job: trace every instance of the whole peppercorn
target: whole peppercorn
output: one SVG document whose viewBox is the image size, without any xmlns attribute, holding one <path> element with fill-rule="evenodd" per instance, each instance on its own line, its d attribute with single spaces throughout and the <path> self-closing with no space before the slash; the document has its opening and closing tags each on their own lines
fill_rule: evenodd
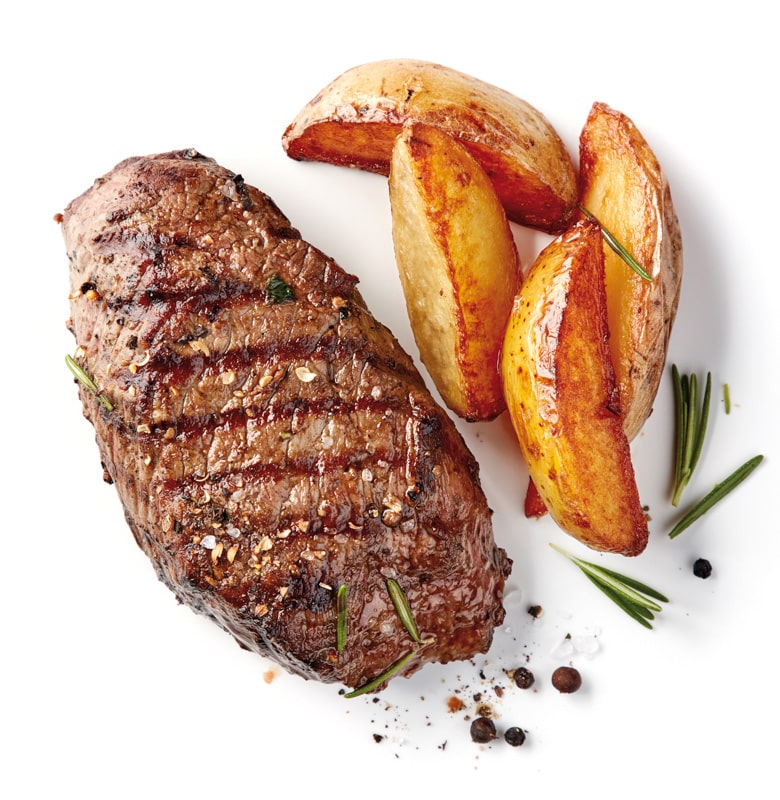
<svg viewBox="0 0 780 800">
<path fill-rule="evenodd" d="M 478 717 L 471 722 L 470 731 L 472 741 L 479 743 L 487 743 L 497 738 L 497 734 L 495 725 L 493 721 L 484 717 Z"/>
<path fill-rule="evenodd" d="M 704 579 L 709 578 L 712 572 L 712 565 L 707 559 L 699 558 L 694 562 L 693 569 L 693 574 L 697 577 Z"/>
<path fill-rule="evenodd" d="M 513 747 L 517 747 L 524 744 L 526 737 L 525 733 L 521 728 L 514 726 L 507 729 L 504 736 L 506 742 Z"/>
<path fill-rule="evenodd" d="M 526 668 L 522 667 L 515 670 L 514 675 L 514 681 L 517 686 L 522 689 L 528 689 L 534 684 L 535 678 L 532 672 Z"/>
<path fill-rule="evenodd" d="M 552 684 L 560 693 L 573 693 L 579 690 L 582 684 L 582 679 L 578 670 L 572 667 L 559 667 L 552 673 Z"/>
</svg>

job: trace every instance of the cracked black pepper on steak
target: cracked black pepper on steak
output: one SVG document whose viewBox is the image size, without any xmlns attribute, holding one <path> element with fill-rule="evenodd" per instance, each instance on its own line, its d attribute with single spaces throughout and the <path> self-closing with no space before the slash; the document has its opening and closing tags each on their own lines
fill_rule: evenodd
<svg viewBox="0 0 780 800">
<path fill-rule="evenodd" d="M 409 675 L 426 662 L 465 659 L 489 649 L 494 627 L 503 621 L 502 594 L 510 561 L 496 543 L 475 460 L 446 413 L 435 403 L 413 363 L 388 330 L 369 313 L 356 288 L 357 279 L 303 239 L 273 202 L 236 174 L 192 150 L 127 159 L 98 180 L 59 215 L 70 265 L 71 330 L 76 340 L 75 360 L 109 402 L 106 406 L 86 385 L 78 386 L 85 415 L 93 425 L 107 479 L 114 483 L 135 539 L 180 601 L 215 621 L 244 647 L 272 658 L 301 676 L 358 687 L 383 676 L 390 666 L 415 651 L 399 674 Z M 412 643 L 385 587 L 387 577 L 397 579 L 413 611 L 423 644 Z M 337 649 L 336 591 L 348 585 L 346 647 Z"/>
</svg>

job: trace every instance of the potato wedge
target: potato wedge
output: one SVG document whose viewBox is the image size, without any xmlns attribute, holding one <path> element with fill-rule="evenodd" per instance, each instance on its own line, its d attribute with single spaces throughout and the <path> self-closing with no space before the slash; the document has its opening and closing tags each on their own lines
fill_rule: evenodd
<svg viewBox="0 0 780 800">
<path fill-rule="evenodd" d="M 398 137 L 392 153 L 389 182 L 394 250 L 411 326 L 422 359 L 447 407 L 468 421 L 492 419 L 506 408 L 498 368 L 498 360 L 511 307 L 521 281 L 519 257 L 504 209 L 483 169 L 459 142 L 437 128 L 421 124 L 407 124 Z"/>
<path fill-rule="evenodd" d="M 580 137 L 580 160 L 581 204 L 605 226 L 652 277 L 652 282 L 640 277 L 605 242 L 606 284 L 611 351 L 625 416 L 624 427 L 629 441 L 635 437 L 651 412 L 664 367 L 669 339 L 678 304 L 683 269 L 681 233 L 667 180 L 652 150 L 631 120 L 603 103 L 594 103 Z"/>
<path fill-rule="evenodd" d="M 532 266 L 514 302 L 501 357 L 501 370 L 508 409 L 532 480 L 553 519 L 565 531 L 593 549 L 637 556 L 646 546 L 648 530 L 637 489 L 628 440 L 624 434 L 619 395 L 609 351 L 602 237 L 599 224 L 592 220 L 580 221 L 548 245 Z"/>
<path fill-rule="evenodd" d="M 393 144 L 404 122 L 422 122 L 438 127 L 458 139 L 480 163 L 490 177 L 511 221 L 550 232 L 561 232 L 575 216 L 577 196 L 576 174 L 568 151 L 553 127 L 537 109 L 509 92 L 448 67 L 424 61 L 397 59 L 379 61 L 356 66 L 337 77 L 304 107 L 283 133 L 282 144 L 288 155 L 295 160 L 312 160 L 388 174 Z"/>
</svg>

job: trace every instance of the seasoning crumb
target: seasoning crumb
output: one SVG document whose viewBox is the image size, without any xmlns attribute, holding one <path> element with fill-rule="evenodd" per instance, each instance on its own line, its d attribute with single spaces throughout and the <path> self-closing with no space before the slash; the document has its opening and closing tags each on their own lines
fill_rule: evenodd
<svg viewBox="0 0 780 800">
<path fill-rule="evenodd" d="M 552 684 L 559 692 L 567 694 L 577 692 L 581 687 L 582 683 L 582 679 L 578 670 L 572 667 L 567 667 L 559 667 L 552 673 Z"/>
<path fill-rule="evenodd" d="M 304 366 L 300 366 L 295 369 L 295 373 L 297 377 L 301 382 L 308 383 L 312 382 L 317 376 L 316 374 Z"/>
<path fill-rule="evenodd" d="M 706 579 L 710 577 L 712 573 L 712 565 L 706 558 L 698 558 L 693 565 L 693 574 L 697 577 L 704 579 Z"/>
<path fill-rule="evenodd" d="M 384 740 L 384 736 L 380 734 L 374 733 L 373 738 L 376 743 L 380 743 Z"/>
<path fill-rule="evenodd" d="M 276 677 L 276 670 L 270 669 L 263 673 L 263 679 L 265 683 L 270 685 Z"/>
<path fill-rule="evenodd" d="M 455 713 L 464 709 L 466 704 L 459 698 L 453 695 L 448 698 L 447 703 L 448 711 L 451 713 Z"/>
<path fill-rule="evenodd" d="M 541 605 L 532 605 L 528 607 L 528 611 L 529 615 L 535 619 L 537 619 L 541 617 L 543 613 L 543 609 Z"/>
</svg>

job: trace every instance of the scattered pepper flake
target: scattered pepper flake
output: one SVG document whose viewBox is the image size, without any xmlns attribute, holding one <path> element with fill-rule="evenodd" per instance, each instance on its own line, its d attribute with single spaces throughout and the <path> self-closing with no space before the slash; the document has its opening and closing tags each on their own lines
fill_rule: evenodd
<svg viewBox="0 0 780 800">
<path fill-rule="evenodd" d="M 277 675 L 276 671 L 272 669 L 268 669 L 263 674 L 263 679 L 265 683 L 270 685 L 275 679 Z"/>
<path fill-rule="evenodd" d="M 448 698 L 447 703 L 448 711 L 451 713 L 456 713 L 465 709 L 465 703 L 461 699 L 453 695 Z"/>
</svg>

